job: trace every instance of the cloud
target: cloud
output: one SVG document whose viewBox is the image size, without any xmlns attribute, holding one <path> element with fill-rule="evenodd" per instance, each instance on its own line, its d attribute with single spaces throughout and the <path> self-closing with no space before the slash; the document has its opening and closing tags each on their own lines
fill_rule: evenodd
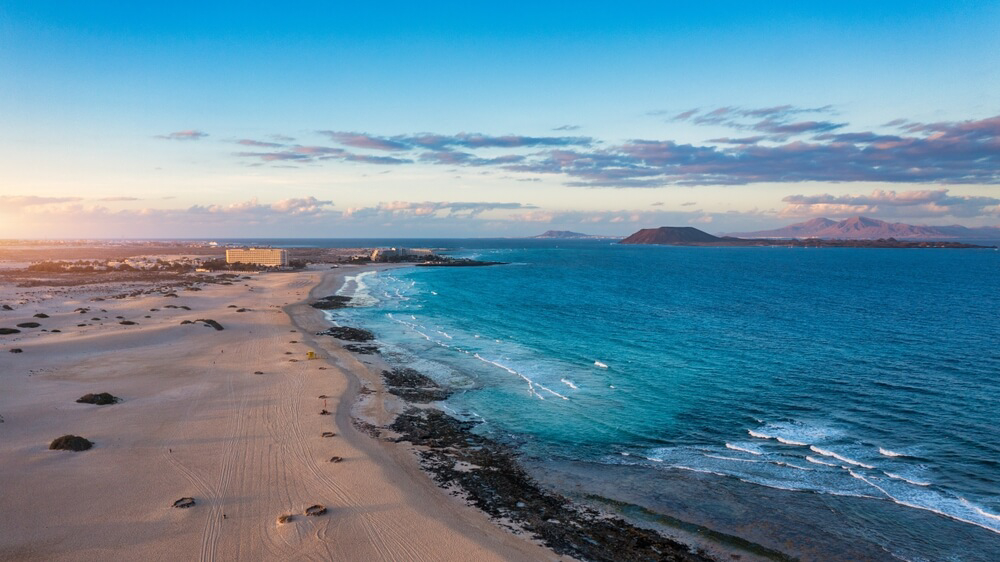
<svg viewBox="0 0 1000 562">
<path fill-rule="evenodd" d="M 724 137 L 712 139 L 709 139 L 708 142 L 719 144 L 735 144 L 737 145 L 754 144 L 768 139 L 770 137 L 763 135 L 749 137 L 737 138 Z"/>
<path fill-rule="evenodd" d="M 475 166 L 484 166 L 508 164 L 522 161 L 526 158 L 521 155 L 508 155 L 491 158 L 480 158 L 470 153 L 455 151 L 438 151 L 421 154 L 420 160 L 437 164 Z"/>
<path fill-rule="evenodd" d="M 422 133 L 387 137 L 364 133 L 329 131 L 318 131 L 336 142 L 348 146 L 375 150 L 396 151 L 416 149 L 428 149 L 440 151 L 456 148 L 472 149 L 493 148 L 520 148 L 566 146 L 590 146 L 594 140 L 589 137 L 539 137 L 516 135 L 493 136 L 476 133 L 460 133 L 453 135 L 445 135 L 430 133 Z"/>
<path fill-rule="evenodd" d="M 581 127 L 578 125 L 561 125 L 563 126 L 559 126 L 552 129 L 554 131 L 570 131 L 579 130 Z"/>
<path fill-rule="evenodd" d="M 82 201 L 83 199 L 79 197 L 52 197 L 30 196 L 0 196 L 0 212 L 16 212 L 29 207 L 34 207 L 59 204 Z"/>
<path fill-rule="evenodd" d="M 552 150 L 523 163 L 506 166 L 507 170 L 545 174 L 563 174 L 571 179 L 568 185 L 622 187 L 652 187 L 668 185 L 739 185 L 763 182 L 797 182 L 810 181 L 833 182 L 871 181 L 879 182 L 969 184 L 1000 184 L 1000 120 L 999 116 L 981 120 L 927 124 L 905 124 L 911 134 L 886 137 L 872 132 L 863 132 L 768 145 L 700 146 L 667 140 L 636 140 L 594 151 Z M 811 123 L 802 130 L 826 127 Z"/>
<path fill-rule="evenodd" d="M 320 146 L 308 146 L 296 145 L 279 151 L 263 152 L 240 152 L 234 153 L 237 157 L 255 158 L 267 163 L 278 162 L 312 162 L 328 160 L 336 160 L 374 164 L 387 165 L 405 164 L 414 162 L 409 159 L 384 156 L 377 156 L 352 153 L 340 148 Z"/>
<path fill-rule="evenodd" d="M 834 216 L 838 217 L 864 214 L 877 214 L 884 217 L 940 217 L 947 216 L 967 218 L 986 216 L 1000 216 L 1000 198 L 981 196 L 964 196 L 950 195 L 948 189 L 898 192 L 877 190 L 868 195 L 863 194 L 834 196 L 829 194 L 813 195 L 791 195 L 782 199 L 786 206 L 779 215 L 787 217 Z"/>
<path fill-rule="evenodd" d="M 286 135 L 278 134 L 272 134 L 267 136 L 275 141 L 283 142 L 284 143 L 293 142 L 297 139 Z"/>
<path fill-rule="evenodd" d="M 844 127 L 848 123 L 836 123 L 829 121 L 806 120 L 794 121 L 796 117 L 805 114 L 828 114 L 833 112 L 831 106 L 805 108 L 787 105 L 759 108 L 721 107 L 706 111 L 699 108 L 686 111 L 674 116 L 670 121 L 685 121 L 696 125 L 711 126 L 721 126 L 739 130 L 757 131 L 767 134 L 762 136 L 732 139 L 725 137 L 708 141 L 726 144 L 751 144 L 764 140 L 783 141 L 793 136 L 814 133 L 824 133 Z"/>
<path fill-rule="evenodd" d="M 412 146 L 398 141 L 361 133 L 338 132 L 332 131 L 318 131 L 322 134 L 326 135 L 332 140 L 341 144 L 358 148 L 389 151 L 409 150 Z"/>
<path fill-rule="evenodd" d="M 187 141 L 200 140 L 208 136 L 208 133 L 197 130 L 184 130 L 162 135 L 157 135 L 156 138 L 168 140 L 174 140 Z"/>
<path fill-rule="evenodd" d="M 419 202 L 391 201 L 393 202 L 382 202 L 373 207 L 351 208 L 344 212 L 344 217 L 359 218 L 367 218 L 376 216 L 400 218 L 417 217 L 430 217 L 443 216 L 447 218 L 474 218 L 487 211 L 500 210 L 537 209 L 533 205 L 511 202 L 433 202 L 429 201 Z"/>
<path fill-rule="evenodd" d="M 137 201 L 141 200 L 140 198 L 127 196 L 117 196 L 113 197 L 106 197 L 97 199 L 97 201 L 104 202 L 120 202 Z"/>
<path fill-rule="evenodd" d="M 539 137 L 519 135 L 494 136 L 466 133 L 443 135 L 427 133 L 380 136 L 365 133 L 323 132 L 344 146 L 393 153 L 383 156 L 352 152 L 342 147 L 293 145 L 261 152 L 237 152 L 237 156 L 273 163 L 340 161 L 385 165 L 422 164 L 490 168 L 517 173 L 560 176 L 567 186 L 640 188 L 669 186 L 742 185 L 757 183 L 840 182 L 936 183 L 941 184 L 1000 184 L 1000 116 L 968 121 L 923 123 L 906 120 L 893 121 L 890 131 L 848 130 L 848 124 L 821 119 L 801 119 L 804 114 L 833 114 L 830 106 L 807 108 L 782 105 L 762 108 L 726 107 L 688 110 L 673 118 L 701 124 L 716 124 L 761 133 L 752 136 L 714 138 L 702 144 L 685 143 L 669 139 L 634 139 L 612 144 L 585 137 Z M 502 148 L 507 154 L 495 154 Z"/>
<path fill-rule="evenodd" d="M 241 145 L 257 147 L 276 148 L 286 146 L 283 144 L 274 142 L 270 142 L 260 141 L 248 139 L 241 139 L 234 142 Z"/>
</svg>

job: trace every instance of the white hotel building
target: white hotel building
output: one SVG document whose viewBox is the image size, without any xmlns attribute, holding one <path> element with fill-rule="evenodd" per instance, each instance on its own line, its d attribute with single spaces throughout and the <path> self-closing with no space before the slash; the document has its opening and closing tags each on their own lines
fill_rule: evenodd
<svg viewBox="0 0 1000 562">
<path fill-rule="evenodd" d="M 227 263 L 239 263 L 257 265 L 269 267 L 282 267 L 288 265 L 287 250 L 283 249 L 263 248 L 245 248 L 241 249 L 226 249 L 226 259 Z"/>
</svg>

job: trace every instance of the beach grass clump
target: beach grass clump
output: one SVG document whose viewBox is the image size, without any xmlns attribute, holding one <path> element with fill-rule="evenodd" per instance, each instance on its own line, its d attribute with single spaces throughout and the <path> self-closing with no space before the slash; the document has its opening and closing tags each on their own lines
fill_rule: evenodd
<svg viewBox="0 0 1000 562">
<path fill-rule="evenodd" d="M 109 405 L 117 403 L 122 400 L 121 399 L 112 395 L 112 394 L 105 392 L 95 394 L 89 393 L 76 400 L 77 403 L 82 403 L 98 405 Z"/>
<path fill-rule="evenodd" d="M 277 518 L 277 523 L 280 524 L 286 524 L 292 522 L 294 519 L 294 515 L 290 514 L 283 514 Z"/>
<path fill-rule="evenodd" d="M 218 322 L 214 320 L 210 319 L 196 319 L 195 322 L 202 322 L 218 331 L 224 330 L 224 327 Z"/>
<path fill-rule="evenodd" d="M 66 450 L 78 452 L 90 449 L 93 445 L 93 443 L 87 439 L 76 435 L 68 434 L 57 438 L 52 441 L 49 446 L 49 450 Z"/>
</svg>

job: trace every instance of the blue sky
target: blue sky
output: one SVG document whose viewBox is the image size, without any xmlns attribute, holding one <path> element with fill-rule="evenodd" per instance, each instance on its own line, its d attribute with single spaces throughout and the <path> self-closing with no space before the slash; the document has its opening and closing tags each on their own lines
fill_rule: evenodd
<svg viewBox="0 0 1000 562">
<path fill-rule="evenodd" d="M 4 2 L 0 12 L 0 236 L 272 236 L 525 235 L 552 228 L 625 234 L 649 225 L 692 224 L 713 232 L 766 228 L 817 216 L 841 217 L 859 214 L 926 224 L 1000 224 L 1000 6 L 995 2 L 840 2 L 825 6 L 788 2 L 445 4 L 329 5 L 325 3 L 141 5 L 129 2 Z"/>
</svg>

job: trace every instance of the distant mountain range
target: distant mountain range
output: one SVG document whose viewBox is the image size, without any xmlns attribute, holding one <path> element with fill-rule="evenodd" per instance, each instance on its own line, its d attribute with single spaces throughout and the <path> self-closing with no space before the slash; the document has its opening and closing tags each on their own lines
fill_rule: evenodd
<svg viewBox="0 0 1000 562">
<path fill-rule="evenodd" d="M 886 248 L 997 248 L 993 246 L 980 246 L 963 242 L 951 241 L 902 240 L 894 238 L 862 239 L 858 238 L 850 239 L 845 238 L 829 239 L 811 237 L 799 238 L 788 237 L 781 239 L 761 237 L 747 238 L 726 236 L 718 237 L 692 227 L 659 227 L 640 230 L 621 241 L 620 244 L 691 246 L 716 246 L 737 247 L 760 246 L 815 247 Z"/>
<path fill-rule="evenodd" d="M 920 226 L 901 223 L 891 223 L 881 220 L 858 216 L 839 221 L 823 218 L 819 218 L 773 230 L 736 233 L 728 233 L 727 236 L 745 238 L 776 238 L 780 239 L 799 238 L 870 240 L 894 238 L 900 240 L 939 240 L 952 239 L 973 240 L 1000 239 L 1000 227 L 990 227 L 970 228 L 958 225 L 944 226 Z"/>
<path fill-rule="evenodd" d="M 562 231 L 550 230 L 543 233 L 543 234 L 531 237 L 535 239 L 619 239 L 624 238 L 621 236 L 592 235 L 569 231 Z"/>
</svg>

